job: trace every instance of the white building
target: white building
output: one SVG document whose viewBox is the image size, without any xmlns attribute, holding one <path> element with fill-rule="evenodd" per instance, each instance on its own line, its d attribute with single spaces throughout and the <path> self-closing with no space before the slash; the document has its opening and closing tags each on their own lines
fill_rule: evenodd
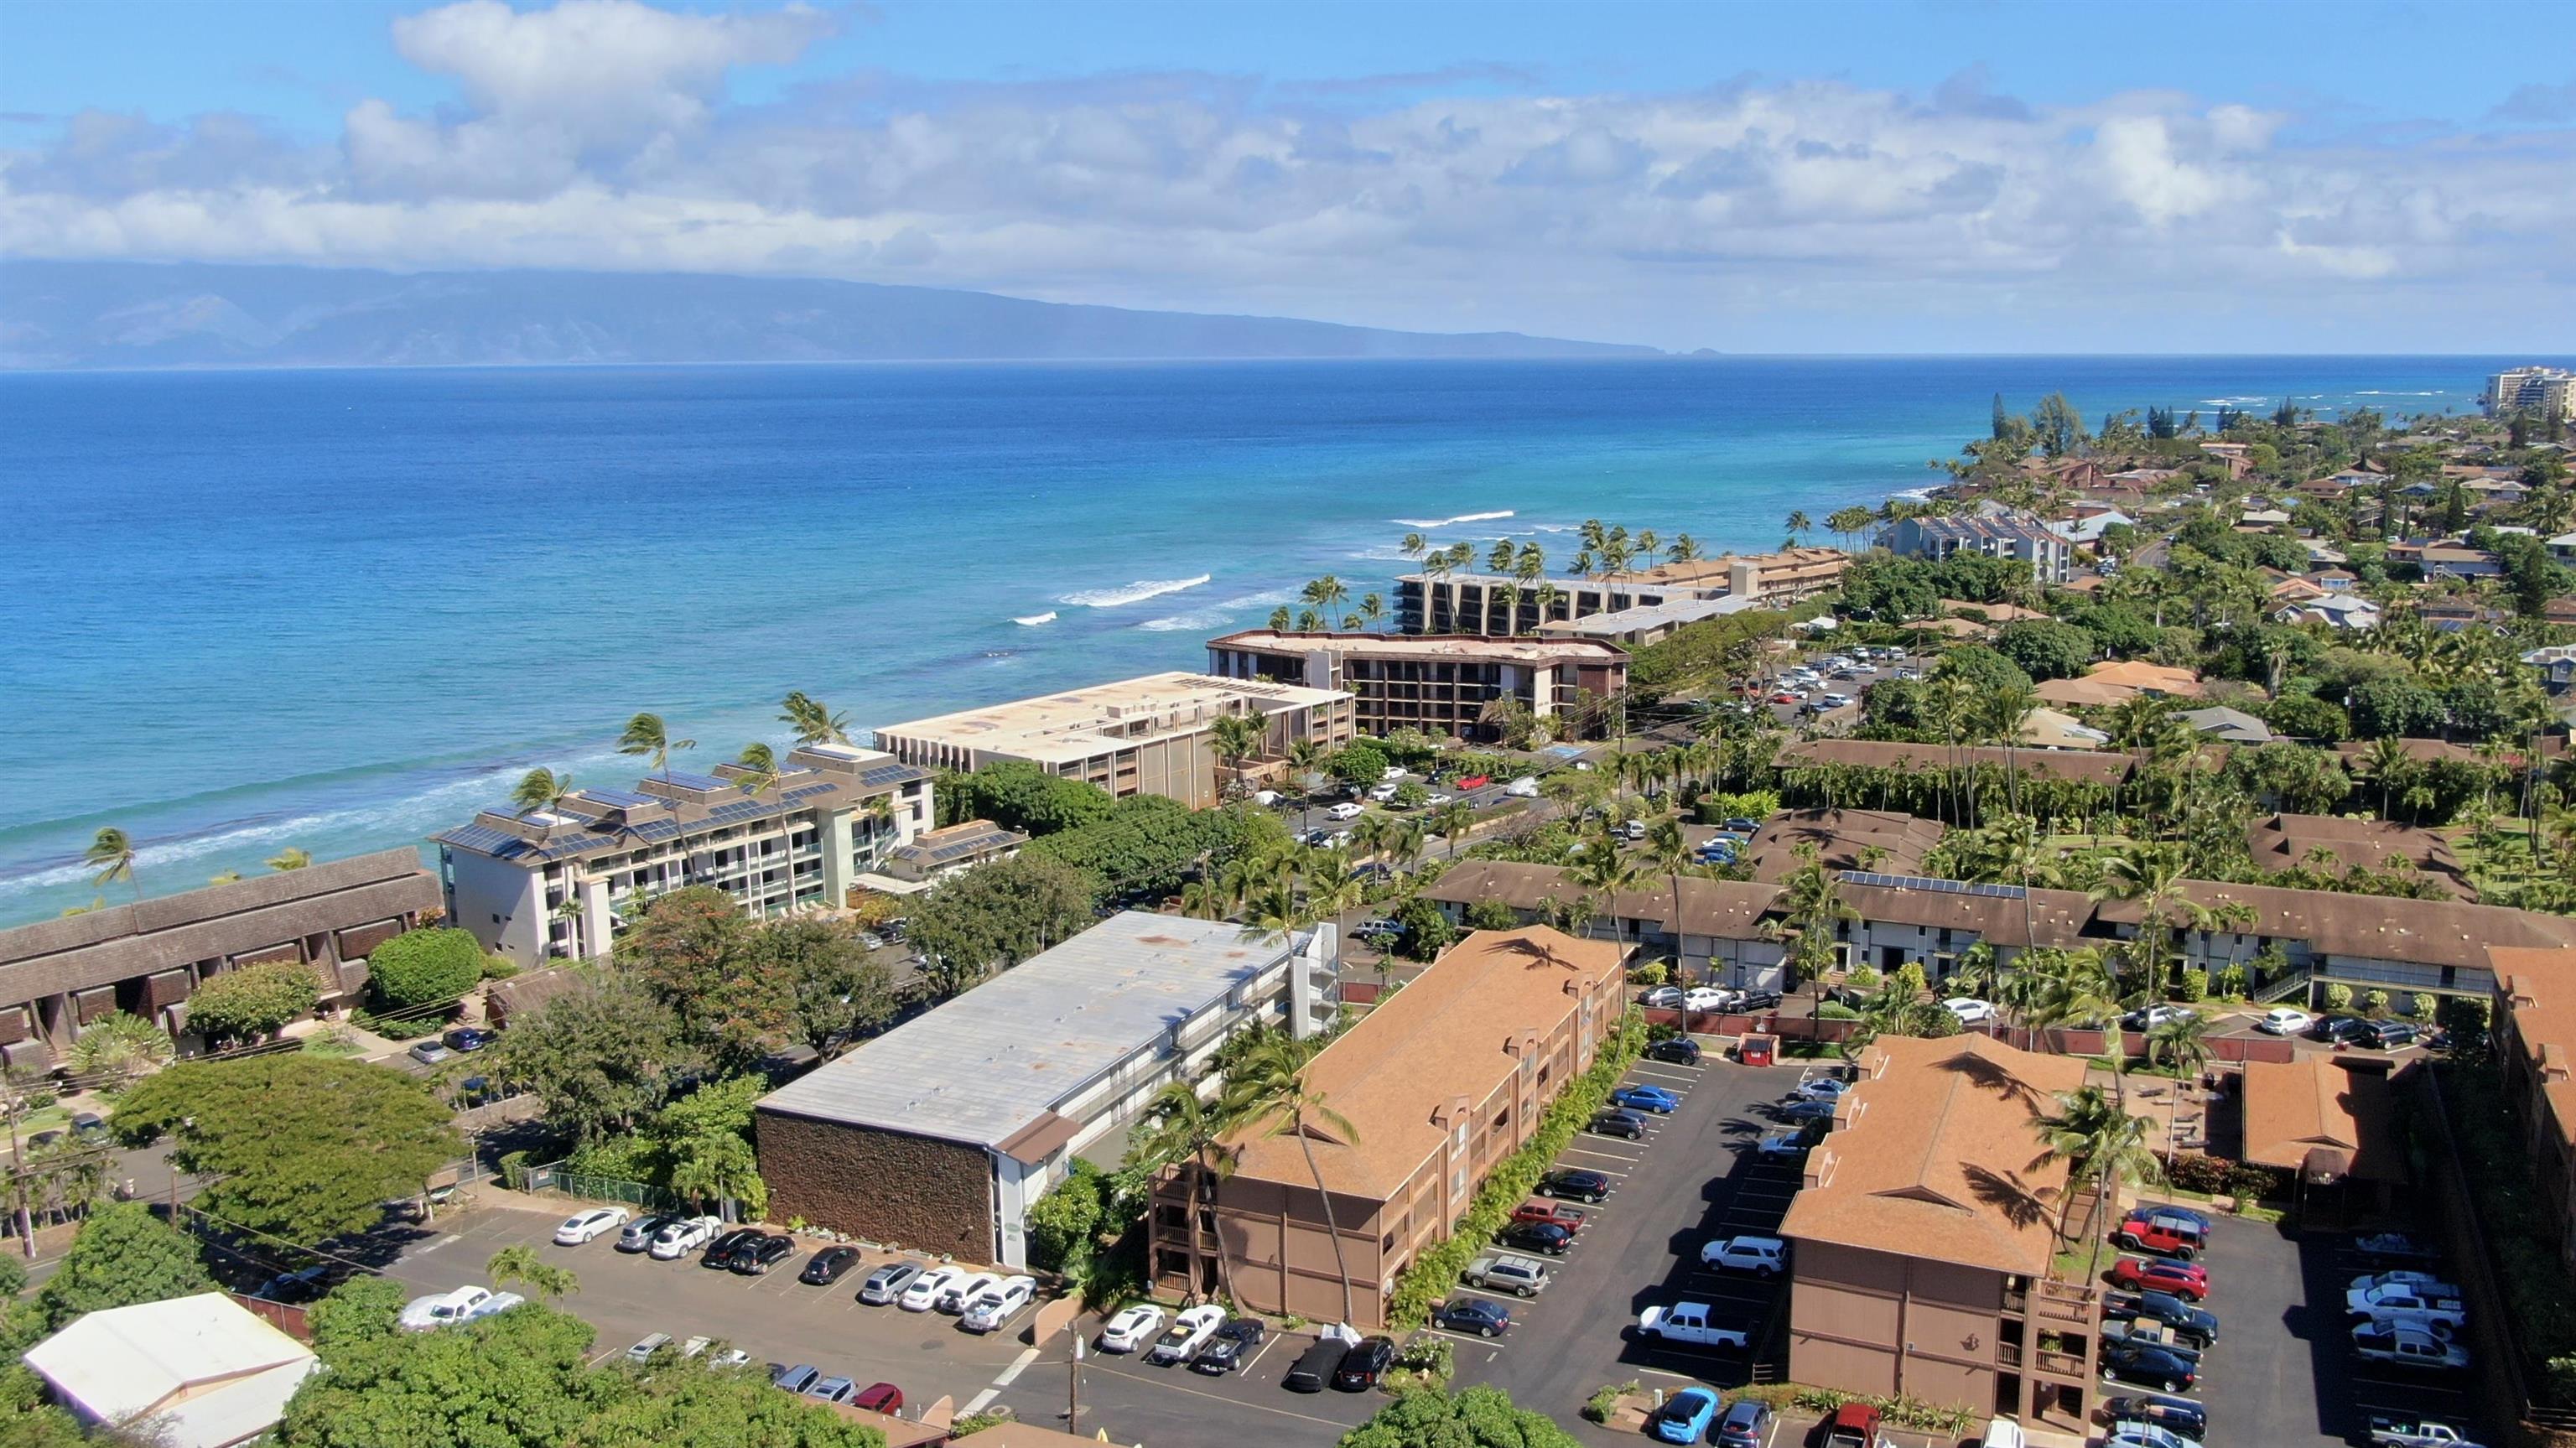
<svg viewBox="0 0 2576 1448">
<path fill-rule="evenodd" d="M 1879 544 L 1897 555 L 1939 560 L 1965 553 L 2025 561 L 2039 582 L 2062 585 L 2071 574 L 2073 545 L 2030 512 L 2004 508 L 1990 503 L 1967 515 L 1922 515 L 1901 519 L 1880 534 Z"/>
<path fill-rule="evenodd" d="M 2355 593 L 2328 593 L 2319 597 L 2285 605 L 2273 611 L 2272 616 L 2276 622 L 2293 625 L 2310 622 L 2321 623 L 2334 630 L 2349 632 L 2367 631 L 2378 626 L 2382 618 L 2382 611 L 2374 601 Z"/>
<path fill-rule="evenodd" d="M 714 776 L 672 770 L 639 781 L 636 790 L 583 789 L 551 809 L 519 815 L 485 810 L 471 823 L 437 835 L 449 919 L 491 950 L 524 964 L 606 954 L 634 904 L 689 885 L 718 886 L 755 917 L 844 904 L 849 887 L 892 849 L 915 838 L 933 820 L 931 773 L 878 751 L 823 743 L 794 749 L 774 783 L 754 791 L 751 773 L 738 764 L 718 764 Z"/>
<path fill-rule="evenodd" d="M 86 1424 L 116 1431 L 118 1439 L 173 1448 L 227 1448 L 259 1437 L 275 1427 L 300 1384 L 321 1366 L 315 1353 L 221 1293 L 211 1292 L 178 1299 L 93 1311 L 26 1351 L 23 1361 L 46 1382 L 56 1400 Z"/>
</svg>

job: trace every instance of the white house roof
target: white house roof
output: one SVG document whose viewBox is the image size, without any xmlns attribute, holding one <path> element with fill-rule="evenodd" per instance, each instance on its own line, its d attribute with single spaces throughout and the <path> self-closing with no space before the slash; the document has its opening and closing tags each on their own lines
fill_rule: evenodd
<svg viewBox="0 0 2576 1448">
<path fill-rule="evenodd" d="M 320 1366 L 313 1352 L 219 1292 L 89 1313 L 26 1352 L 24 1361 L 50 1384 L 58 1398 L 92 1421 L 131 1428 L 169 1448 L 226 1448 L 272 1429 L 301 1381 Z"/>
</svg>

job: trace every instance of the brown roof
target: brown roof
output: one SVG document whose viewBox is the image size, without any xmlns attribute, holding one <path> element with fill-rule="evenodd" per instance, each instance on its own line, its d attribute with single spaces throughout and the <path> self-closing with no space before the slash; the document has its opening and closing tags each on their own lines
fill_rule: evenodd
<svg viewBox="0 0 2576 1448">
<path fill-rule="evenodd" d="M 2092 901 L 2082 892 L 2045 889 L 2029 890 L 2026 930 L 2024 900 L 2012 887 L 1981 886 L 1972 894 L 1950 880 L 1881 877 L 1903 881 L 1895 884 L 1863 884 L 1846 874 L 1841 883 L 1842 899 L 1869 921 L 1972 932 L 1998 946 L 2041 946 L 2072 947 L 2081 942 L 2083 928 L 2092 913 Z"/>
<path fill-rule="evenodd" d="M 920 1422 L 880 1413 L 843 1403 L 828 1403 L 829 1407 L 844 1420 L 876 1430 L 885 1436 L 887 1448 L 917 1448 L 946 1441 L 949 1436 L 944 1428 L 931 1427 Z M 1092 1444 L 1092 1448 L 1099 1448 L 1094 1440 L 1070 1438 L 1053 1430 L 1040 1429 L 1052 1437 L 1066 1441 Z M 990 1448 L 1000 1441 L 981 1433 L 969 1436 L 977 1443 Z"/>
<path fill-rule="evenodd" d="M 1832 870 L 1862 869 L 1861 854 L 1872 847 L 1885 851 L 1884 859 L 1866 868 L 1901 875 L 1920 872 L 1925 856 L 1947 832 L 1945 825 L 1903 813 L 1854 809 L 1811 809 L 1781 812 L 1770 817 L 1753 836 L 1745 855 L 1756 878 L 1777 883 L 1802 865 L 1794 852 L 1802 843 L 1817 846 L 1819 863 Z"/>
<path fill-rule="evenodd" d="M 492 983 L 486 989 L 486 1010 L 498 1024 L 536 1012 L 551 1002 L 573 991 L 588 978 L 578 967 L 566 965 L 528 972 Z"/>
<path fill-rule="evenodd" d="M 2576 945 L 2576 919 L 2501 907 L 2255 885 L 2185 881 L 2179 887 L 2186 897 L 2210 909 L 2237 902 L 2254 908 L 2255 924 L 2235 927 L 2236 933 L 2306 941 L 2325 954 L 2443 966 L 2486 968 L 2489 945 L 2540 947 Z M 2133 925 L 2143 921 L 2143 905 L 2135 900 L 2104 900 L 2096 910 L 2102 921 Z"/>
<path fill-rule="evenodd" d="M 2475 749 L 2442 740 L 2409 738 L 2399 741 L 2408 759 L 2421 763 L 2443 760 L 2474 764 L 2483 762 Z M 2366 764 L 2376 741 L 2343 741 L 2334 747 L 2347 764 Z"/>
<path fill-rule="evenodd" d="M 2008 603 L 1983 603 L 1953 599 L 1943 599 L 1938 601 L 1940 609 L 1953 614 L 1973 614 L 1985 622 L 1999 624 L 2007 622 L 2045 619 L 2051 617 L 2044 612 Z"/>
<path fill-rule="evenodd" d="M 1311 1146 L 1316 1167 L 1331 1190 L 1363 1198 L 1388 1201 L 1441 1145 L 1444 1132 L 1432 1119 L 1434 1112 L 1458 1097 L 1480 1106 L 1519 1069 L 1510 1047 L 1526 1032 L 1547 1039 L 1579 1008 L 1582 991 L 1617 985 L 1626 948 L 1616 942 L 1579 940 L 1542 925 L 1512 932 L 1473 932 L 1322 1050 L 1305 1069 L 1307 1087 L 1352 1125 L 1348 1137 L 1326 1122 L 1311 1123 L 1307 1142 L 1247 1130 L 1230 1139 L 1238 1154 L 1235 1176 L 1304 1185 L 1312 1180 L 1303 1149 Z"/>
<path fill-rule="evenodd" d="M 2116 705 L 2136 696 L 2139 691 L 2130 687 L 2089 679 L 2055 679 L 2038 682 L 2033 691 L 2035 696 L 2044 703 L 2068 705 L 2074 707 L 2106 707 Z"/>
<path fill-rule="evenodd" d="M 1568 901 L 1588 891 L 1563 867 L 1517 862 L 1473 859 L 1458 862 L 1419 893 L 1435 902 L 1465 906 L 1487 899 L 1499 900 L 1524 913 L 1541 913 L 1550 901 Z M 1687 874 L 1681 880 L 1684 934 L 1744 940 L 1758 937 L 1760 920 L 1780 893 L 1776 885 L 1716 880 Z M 1671 929 L 1670 887 L 1666 878 L 1650 875 L 1635 889 L 1619 892 L 1607 913 L 1620 919 L 1644 920 L 1667 930 Z"/>
<path fill-rule="evenodd" d="M 2505 1017 L 2497 1023 L 2500 1030 L 2507 1025 L 2532 1074 L 2540 1081 L 2560 1143 L 2576 1147 L 2576 1054 L 2576 976 L 2576 949 L 2493 947 L 2487 952 L 2505 998 Z"/>
<path fill-rule="evenodd" d="M 1955 770 L 1960 764 L 2004 768 L 2010 763 L 2031 774 L 2110 787 L 2125 779 L 2134 767 L 2134 759 L 2122 753 L 2037 750 L 1979 746 L 1954 749 L 1937 744 L 1845 739 L 1811 739 L 1789 743 L 1774 756 L 1774 769 L 1835 765 L 1920 771 Z"/>
<path fill-rule="evenodd" d="M 2360 1179 L 2403 1182 L 2407 1177 L 2403 1143 L 2396 1139 L 2394 1105 L 2387 1075 L 2373 1070 L 2346 1071 L 2329 1056 L 2311 1055 L 2287 1063 L 2247 1061 L 2243 1086 L 2245 1160 L 2282 1170 L 2297 1172 L 2321 1149 L 2342 1155 L 2344 1173 Z"/>
<path fill-rule="evenodd" d="M 2081 1059 L 2019 1051 L 1983 1035 L 1967 1034 L 1937 1040 L 1881 1036 L 1860 1057 L 1865 1079 L 1847 1096 L 1839 1127 L 1809 1157 L 1809 1184 L 1798 1192 L 1779 1230 L 1782 1236 L 2040 1277 L 2047 1276 L 2053 1255 L 2053 1224 L 2069 1171 L 2064 1160 L 2044 1157 L 2035 1121 L 2055 1108 L 2055 1095 L 2081 1087 L 2087 1070 Z"/>
<path fill-rule="evenodd" d="M 279 872 L 0 931 L 0 1005 L 116 982 L 222 956 L 236 955 L 438 908 L 443 896 L 437 877 L 423 867 L 418 851 L 406 847 Z"/>
<path fill-rule="evenodd" d="M 2190 670 L 2152 664 L 2135 659 L 2099 664 L 2087 672 L 2086 678 L 2093 681 L 2180 697 L 2199 697 L 2204 691 L 2198 677 Z"/>
<path fill-rule="evenodd" d="M 2434 831 L 2377 820 L 2282 813 L 2252 823 L 2247 830 L 2248 853 L 2259 868 L 2278 871 L 2302 866 L 2313 851 L 2323 850 L 2334 857 L 2341 871 L 2359 867 L 2382 872 L 2404 861 L 2460 899 L 2475 901 L 2478 893 L 2448 840 Z"/>
</svg>

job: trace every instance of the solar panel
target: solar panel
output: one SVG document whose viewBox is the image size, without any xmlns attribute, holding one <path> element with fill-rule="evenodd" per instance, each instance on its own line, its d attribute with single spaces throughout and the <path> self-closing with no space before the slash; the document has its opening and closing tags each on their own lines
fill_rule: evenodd
<svg viewBox="0 0 2576 1448">
<path fill-rule="evenodd" d="M 797 801 L 828 793 L 838 787 L 829 782 L 800 785 L 784 791 L 782 798 L 788 801 Z"/>
<path fill-rule="evenodd" d="M 438 842 L 481 853 L 498 855 L 528 843 L 522 837 L 499 829 L 475 823 L 470 823 L 432 837 Z"/>
<path fill-rule="evenodd" d="M 667 771 L 655 778 L 684 789 L 699 791 L 719 790 L 726 787 L 726 781 L 710 775 L 681 771 Z"/>
<path fill-rule="evenodd" d="M 641 838 L 649 842 L 659 843 L 677 837 L 680 828 L 672 821 L 664 818 L 644 821 L 634 825 L 634 832 Z"/>
<path fill-rule="evenodd" d="M 660 802 L 650 796 L 630 791 L 610 788 L 586 788 L 578 792 L 583 796 L 600 803 L 623 808 L 634 808 L 652 805 Z"/>
<path fill-rule="evenodd" d="M 859 783 L 864 786 L 904 782 L 908 780 L 926 777 L 923 772 L 910 765 L 895 763 L 874 766 L 862 772 L 859 777 Z"/>
<path fill-rule="evenodd" d="M 756 799 L 745 799 L 721 805 L 711 810 L 705 822 L 709 825 L 723 825 L 754 819 L 774 811 L 777 805 Z"/>
<path fill-rule="evenodd" d="M 1843 882 L 1857 885 L 2005 899 L 2020 899 L 2027 893 L 2022 886 L 1959 881 L 1924 877 L 1907 877 L 1856 871 L 1843 871 L 1839 877 Z"/>
</svg>

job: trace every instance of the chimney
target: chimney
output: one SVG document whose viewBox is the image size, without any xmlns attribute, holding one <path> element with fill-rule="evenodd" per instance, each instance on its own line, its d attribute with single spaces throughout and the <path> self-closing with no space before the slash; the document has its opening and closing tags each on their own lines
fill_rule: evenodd
<svg viewBox="0 0 2576 1448">
<path fill-rule="evenodd" d="M 1810 1151 L 1805 1163 L 1802 1176 L 1802 1188 L 1818 1188 L 1828 1185 L 1832 1179 L 1837 1161 L 1836 1154 L 1830 1147 L 1821 1144 Z"/>
<path fill-rule="evenodd" d="M 1508 1038 L 1504 1044 L 1505 1054 L 1519 1060 L 1525 1061 L 1536 1055 L 1539 1042 L 1538 1034 L 1535 1030 L 1525 1029 Z"/>
</svg>

